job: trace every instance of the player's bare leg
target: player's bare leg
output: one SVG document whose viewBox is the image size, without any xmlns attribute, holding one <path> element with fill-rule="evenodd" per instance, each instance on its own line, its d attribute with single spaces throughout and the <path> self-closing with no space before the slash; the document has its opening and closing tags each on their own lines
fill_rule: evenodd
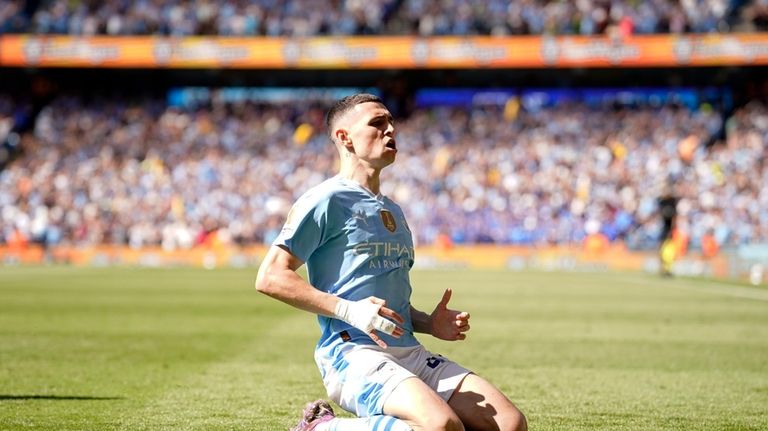
<svg viewBox="0 0 768 431">
<path fill-rule="evenodd" d="M 448 404 L 459 417 L 468 430 L 485 431 L 527 431 L 527 423 L 524 415 L 509 399 L 494 386 L 483 378 L 473 374 L 468 374 L 449 400 Z"/>
<path fill-rule="evenodd" d="M 414 431 L 463 431 L 464 427 L 458 416 L 441 397 L 421 380 L 415 377 L 407 379 L 400 383 L 387 399 L 384 405 L 384 413 L 400 418 L 411 426 Z"/>
</svg>

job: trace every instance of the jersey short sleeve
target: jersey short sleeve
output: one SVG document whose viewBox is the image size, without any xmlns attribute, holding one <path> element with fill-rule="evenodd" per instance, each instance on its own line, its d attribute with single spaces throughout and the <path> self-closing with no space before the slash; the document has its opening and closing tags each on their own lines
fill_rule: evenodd
<svg viewBox="0 0 768 431">
<path fill-rule="evenodd" d="M 323 244 L 328 220 L 329 196 L 321 193 L 308 193 L 299 198 L 290 210 L 285 223 L 280 233 L 273 244 L 286 247 L 294 255 L 305 263 L 315 250 Z"/>
</svg>

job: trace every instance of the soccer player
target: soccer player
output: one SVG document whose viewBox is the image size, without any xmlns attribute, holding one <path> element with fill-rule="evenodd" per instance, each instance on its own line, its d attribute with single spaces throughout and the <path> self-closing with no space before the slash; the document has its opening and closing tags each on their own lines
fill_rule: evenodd
<svg viewBox="0 0 768 431">
<path fill-rule="evenodd" d="M 327 113 L 327 125 L 330 137 L 341 157 L 340 173 L 308 191 L 293 205 L 281 232 L 261 264 L 256 281 L 256 290 L 296 307 L 317 314 L 322 333 L 315 351 L 315 358 L 328 394 L 341 407 L 355 414 L 357 418 L 336 418 L 330 405 L 322 399 L 309 404 L 294 431 L 433 430 L 488 430 L 521 431 L 527 429 L 525 417 L 504 394 L 486 380 L 444 357 L 428 352 L 415 338 L 414 333 L 425 333 L 447 341 L 464 340 L 469 327 L 469 314 L 447 308 L 452 293 L 449 288 L 430 315 L 410 305 L 411 286 L 408 272 L 415 262 L 412 236 L 401 208 L 380 192 L 380 171 L 394 162 L 398 151 L 392 116 L 379 98 L 368 94 L 358 94 L 338 100 Z M 295 271 L 306 262 L 310 282 L 304 281 Z"/>
<path fill-rule="evenodd" d="M 665 185 L 662 194 L 657 200 L 658 212 L 662 220 L 662 231 L 659 238 L 659 258 L 661 265 L 661 276 L 672 276 L 672 266 L 676 257 L 677 251 L 675 242 L 672 240 L 675 228 L 677 215 L 677 207 L 679 199 L 676 195 L 673 181 L 670 178 Z"/>
</svg>

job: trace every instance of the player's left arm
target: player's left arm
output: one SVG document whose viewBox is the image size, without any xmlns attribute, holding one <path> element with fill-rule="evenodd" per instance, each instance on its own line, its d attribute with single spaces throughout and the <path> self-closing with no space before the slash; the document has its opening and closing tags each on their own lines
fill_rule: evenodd
<svg viewBox="0 0 768 431">
<path fill-rule="evenodd" d="M 450 288 L 445 291 L 441 300 L 430 315 L 426 313 L 418 310 L 412 306 L 410 308 L 410 313 L 415 333 L 416 332 L 429 334 L 437 338 L 450 341 L 463 340 L 466 338 L 466 333 L 470 328 L 469 322 L 470 314 L 466 312 L 448 309 L 447 305 L 452 295 L 452 291 Z"/>
</svg>

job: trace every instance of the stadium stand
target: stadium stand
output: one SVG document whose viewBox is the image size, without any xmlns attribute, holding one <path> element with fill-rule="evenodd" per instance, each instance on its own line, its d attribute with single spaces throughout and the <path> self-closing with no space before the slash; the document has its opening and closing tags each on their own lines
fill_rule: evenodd
<svg viewBox="0 0 768 431">
<path fill-rule="evenodd" d="M 431 244 L 448 238 L 452 243 L 555 244 L 580 244 L 588 234 L 599 232 L 612 242 L 621 241 L 633 248 L 653 248 L 660 226 L 653 217 L 661 185 L 670 178 L 680 185 L 682 228 L 696 248 L 707 234 L 724 246 L 768 241 L 768 215 L 760 209 L 768 207 L 768 174 L 764 143 L 768 141 L 768 112 L 763 104 L 750 103 L 726 119 L 706 103 L 694 110 L 679 105 L 589 108 L 577 103 L 535 110 L 486 107 L 467 109 L 437 107 L 416 109 L 411 116 L 399 122 L 400 160 L 397 171 L 388 172 L 387 193 L 403 205 L 420 243 Z M 187 248 L 210 241 L 212 236 L 239 244 L 269 243 L 276 235 L 290 204 L 305 190 L 334 173 L 334 157 L 323 131 L 323 105 L 307 108 L 302 104 L 215 103 L 193 108 L 169 107 L 165 101 L 144 98 L 132 104 L 121 99 L 85 100 L 81 97 L 60 97 L 40 113 L 34 131 L 22 140 L 23 154 L 0 174 L 0 240 L 21 236 L 43 244 L 125 244 L 135 247 L 162 245 L 165 249 Z"/>
<path fill-rule="evenodd" d="M 633 259 L 631 269 L 650 269 L 662 228 L 656 208 L 665 183 L 676 183 L 679 221 L 673 235 L 681 250 L 694 249 L 710 268 L 690 270 L 689 274 L 743 275 L 747 263 L 768 257 L 768 188 L 765 67 L 768 63 L 768 3 L 764 0 L 587 0 L 565 1 L 533 0 L 271 0 L 129 1 L 9 0 L 0 2 L 0 224 L 0 257 L 9 262 L 137 262 L 100 252 L 75 259 L 73 249 L 113 248 L 143 256 L 165 249 L 196 256 L 214 242 L 258 251 L 276 236 L 289 206 L 303 191 L 335 172 L 334 159 L 322 130 L 326 101 L 238 101 L 221 97 L 218 91 L 354 87 L 378 90 L 398 119 L 402 150 L 384 190 L 403 205 L 419 245 L 471 255 L 476 247 L 452 247 L 457 244 L 518 251 L 497 254 L 494 267 L 512 267 L 530 250 L 626 251 L 611 266 Z M 511 97 L 502 103 L 458 105 L 418 102 L 417 92 L 446 89 L 458 98 L 464 91 L 622 89 L 662 92 L 683 86 L 693 92 L 714 90 L 722 99 L 598 105 L 580 100 L 537 107 Z M 214 88 L 211 98 L 196 104 L 176 103 L 171 96 L 175 88 Z M 40 244 L 26 258 L 10 244 Z M 456 265 L 451 257 L 437 256 L 432 265 Z M 561 268 L 581 257 L 564 256 Z M 67 250 L 53 257 L 51 249 Z"/>
<path fill-rule="evenodd" d="M 17 33 L 92 35 L 166 35 L 179 36 L 202 35 L 245 36 L 261 35 L 298 37 L 324 35 L 486 35 L 535 34 L 566 35 L 684 33 L 699 33 L 765 30 L 768 22 L 768 6 L 764 1 L 714 0 L 689 0 L 683 1 L 659 0 L 641 2 L 625 0 L 582 0 L 570 2 L 539 0 L 515 1 L 460 0 L 450 1 L 426 0 L 368 0 L 323 1 L 293 0 L 225 1 L 221 0 L 191 1 L 139 1 L 113 0 L 101 2 L 54 0 L 26 2 L 16 0 L 3 2 L 0 6 L 0 31 Z"/>
</svg>

